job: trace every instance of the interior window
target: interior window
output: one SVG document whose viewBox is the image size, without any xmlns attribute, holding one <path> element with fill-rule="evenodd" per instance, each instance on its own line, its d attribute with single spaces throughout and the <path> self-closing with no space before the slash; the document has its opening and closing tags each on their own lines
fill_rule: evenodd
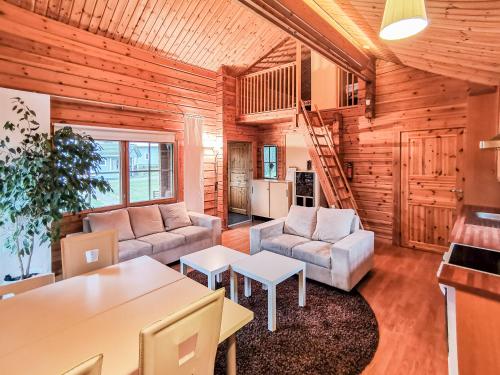
<svg viewBox="0 0 500 375">
<path fill-rule="evenodd" d="M 120 141 L 95 141 L 100 147 L 99 153 L 103 159 L 100 164 L 100 168 L 98 172 L 93 174 L 93 176 L 103 177 L 111 186 L 112 191 L 105 193 L 96 192 L 96 198 L 89 197 L 92 208 L 97 208 L 107 206 L 117 205 L 122 203 L 121 184 L 121 162 Z"/>
<path fill-rule="evenodd" d="M 138 202 L 166 198 L 170 198 L 174 196 L 174 177 L 173 172 L 174 161 L 173 144 L 167 143 L 129 142 L 129 192 L 130 202 Z"/>
<path fill-rule="evenodd" d="M 277 179 L 277 168 L 278 170 L 277 161 L 277 145 L 265 145 L 263 148 L 263 160 L 264 178 L 269 179 Z"/>
<path fill-rule="evenodd" d="M 339 77 L 339 107 L 343 107 L 354 106 L 358 105 L 358 77 L 352 73 L 345 71 L 341 69 Z"/>
</svg>

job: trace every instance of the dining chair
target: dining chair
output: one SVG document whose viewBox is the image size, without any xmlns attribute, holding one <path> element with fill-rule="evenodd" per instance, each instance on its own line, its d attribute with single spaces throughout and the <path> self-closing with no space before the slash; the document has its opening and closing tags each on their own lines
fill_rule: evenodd
<svg viewBox="0 0 500 375">
<path fill-rule="evenodd" d="M 74 367 L 63 374 L 64 375 L 99 375 L 101 374 L 103 359 L 103 354 L 100 354 L 90 358 Z"/>
<path fill-rule="evenodd" d="M 64 279 L 86 273 L 118 263 L 118 234 L 116 230 L 103 231 L 64 237 L 61 242 L 62 275 Z"/>
<path fill-rule="evenodd" d="M 26 279 L 25 279 L 3 285 L 0 285 L 0 300 L 4 298 L 4 296 L 11 295 L 11 294 L 16 295 L 47 285 L 55 283 L 55 274 L 51 273 L 37 275 Z"/>
<path fill-rule="evenodd" d="M 221 324 L 224 299 L 224 288 L 221 288 L 196 302 L 165 318 L 149 325 L 142 329 L 140 333 L 139 375 L 174 374 L 185 375 L 198 374 L 213 374 Z"/>
</svg>

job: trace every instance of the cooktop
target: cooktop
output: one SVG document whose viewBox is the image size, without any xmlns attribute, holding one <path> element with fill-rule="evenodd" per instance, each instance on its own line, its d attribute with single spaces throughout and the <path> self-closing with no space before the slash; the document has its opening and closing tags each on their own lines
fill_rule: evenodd
<svg viewBox="0 0 500 375">
<path fill-rule="evenodd" d="M 451 252 L 448 263 L 459 266 L 493 274 L 500 275 L 500 251 L 491 250 L 460 244 L 453 244 L 450 250 Z"/>
</svg>

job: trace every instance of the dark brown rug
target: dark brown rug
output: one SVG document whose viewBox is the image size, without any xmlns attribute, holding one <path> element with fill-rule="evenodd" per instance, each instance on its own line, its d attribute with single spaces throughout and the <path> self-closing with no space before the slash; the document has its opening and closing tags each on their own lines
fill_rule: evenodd
<svg viewBox="0 0 500 375">
<path fill-rule="evenodd" d="M 246 298 L 243 293 L 243 279 L 239 283 L 239 303 L 253 311 L 255 316 L 254 320 L 237 333 L 237 357 L 238 375 L 270 374 L 359 374 L 369 363 L 373 357 L 379 341 L 378 326 L 374 313 L 368 304 L 357 291 L 345 292 L 308 279 L 307 284 L 306 307 L 298 307 L 298 280 L 294 276 L 277 286 L 277 330 L 271 333 L 267 328 L 267 291 L 263 290 L 260 283 L 252 282 L 252 297 Z M 225 343 L 218 349 L 215 374 L 225 374 Z M 188 276 L 207 286 L 207 277 L 193 270 Z M 225 275 L 220 286 L 226 287 L 226 296 L 229 296 L 229 276 Z"/>
</svg>

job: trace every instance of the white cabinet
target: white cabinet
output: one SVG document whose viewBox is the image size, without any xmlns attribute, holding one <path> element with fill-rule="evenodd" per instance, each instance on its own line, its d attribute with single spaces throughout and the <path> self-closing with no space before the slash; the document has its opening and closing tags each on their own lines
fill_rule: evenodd
<svg viewBox="0 0 500 375">
<path fill-rule="evenodd" d="M 274 219 L 287 216 L 290 207 L 292 202 L 292 183 L 287 181 L 254 180 L 252 183 L 252 193 L 251 197 L 252 211 L 252 215 Z"/>
<path fill-rule="evenodd" d="M 269 213 L 269 217 L 274 219 L 287 216 L 291 204 L 292 186 L 291 182 L 270 182 L 269 197 L 270 204 Z"/>
<path fill-rule="evenodd" d="M 253 180 L 252 183 L 251 206 L 252 215 L 254 216 L 269 217 L 269 181 L 263 180 Z"/>
</svg>

